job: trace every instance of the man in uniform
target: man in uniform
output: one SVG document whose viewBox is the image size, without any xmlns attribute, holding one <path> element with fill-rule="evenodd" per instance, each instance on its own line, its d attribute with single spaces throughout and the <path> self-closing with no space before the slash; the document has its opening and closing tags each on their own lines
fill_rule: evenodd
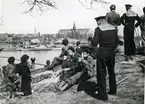
<svg viewBox="0 0 145 104">
<path fill-rule="evenodd" d="M 140 24 L 141 33 L 144 39 L 145 39 L 145 6 L 143 9 L 143 13 L 144 13 L 141 17 L 141 26 Z M 144 41 L 145 43 L 145 40 Z"/>
<path fill-rule="evenodd" d="M 119 38 L 118 40 L 118 38 L 117 31 L 114 25 L 109 24 L 105 19 L 105 16 L 101 16 L 94 19 L 97 21 L 98 26 L 95 30 L 95 33 L 92 42 L 94 46 L 95 46 L 99 45 L 97 57 L 97 75 L 98 91 L 98 95 L 96 95 L 96 98 L 102 100 L 108 100 L 108 98 L 106 90 L 106 73 L 107 75 L 106 66 L 108 71 L 109 76 L 109 80 L 110 92 L 109 90 L 108 94 L 112 94 L 115 95 L 117 90 L 116 85 L 116 81 L 114 69 L 115 61 L 115 50 L 117 46 Z"/>
<path fill-rule="evenodd" d="M 106 21 L 111 24 L 117 26 L 121 25 L 120 16 L 119 14 L 115 12 L 116 8 L 116 7 L 113 3 L 110 7 L 110 13 L 109 11 L 106 15 Z"/>
<path fill-rule="evenodd" d="M 140 25 L 141 21 L 140 17 L 133 11 L 131 9 L 132 5 L 128 4 L 125 5 L 126 9 L 126 13 L 124 13 L 121 17 L 121 22 L 124 26 L 124 53 L 126 56 L 126 61 L 129 61 L 130 59 L 132 60 L 133 58 L 131 56 L 136 54 L 136 48 L 134 40 L 134 32 L 135 28 L 136 28 Z M 137 23 L 136 21 L 137 19 Z"/>
</svg>

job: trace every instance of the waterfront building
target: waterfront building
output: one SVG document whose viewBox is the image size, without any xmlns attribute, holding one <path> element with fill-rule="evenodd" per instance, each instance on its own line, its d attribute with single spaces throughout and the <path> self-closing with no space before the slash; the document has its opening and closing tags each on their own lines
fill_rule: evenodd
<svg viewBox="0 0 145 104">
<path fill-rule="evenodd" d="M 87 39 L 88 37 L 89 36 L 93 34 L 91 30 L 92 29 L 87 28 L 83 28 L 79 29 L 76 28 L 75 22 L 74 21 L 73 28 L 71 29 L 60 29 L 57 35 L 57 38 L 67 38 L 80 39 Z"/>
</svg>

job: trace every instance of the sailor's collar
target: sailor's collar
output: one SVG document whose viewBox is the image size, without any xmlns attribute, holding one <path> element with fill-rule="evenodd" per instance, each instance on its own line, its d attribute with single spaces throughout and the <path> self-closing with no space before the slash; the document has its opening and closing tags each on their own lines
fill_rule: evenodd
<svg viewBox="0 0 145 104">
<path fill-rule="evenodd" d="M 126 12 L 126 16 L 130 17 L 135 16 L 137 16 L 137 14 L 133 11 L 130 9 Z"/>
<path fill-rule="evenodd" d="M 105 24 L 103 24 L 98 27 L 103 31 L 110 30 L 115 30 L 116 29 L 115 26 L 107 23 Z"/>
</svg>

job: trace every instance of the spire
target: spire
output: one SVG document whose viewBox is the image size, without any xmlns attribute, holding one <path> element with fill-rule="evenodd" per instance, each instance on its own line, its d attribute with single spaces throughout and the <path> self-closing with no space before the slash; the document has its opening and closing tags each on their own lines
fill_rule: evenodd
<svg viewBox="0 0 145 104">
<path fill-rule="evenodd" d="M 73 28 L 73 30 L 76 31 L 76 26 L 74 21 Z"/>
</svg>

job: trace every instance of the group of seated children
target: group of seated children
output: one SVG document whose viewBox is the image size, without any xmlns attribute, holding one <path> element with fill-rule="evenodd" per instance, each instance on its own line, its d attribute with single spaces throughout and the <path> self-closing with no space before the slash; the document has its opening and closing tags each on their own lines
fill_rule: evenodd
<svg viewBox="0 0 145 104">
<path fill-rule="evenodd" d="M 78 85 L 77 91 L 83 90 L 89 86 L 85 86 L 87 82 L 87 80 L 95 78 L 96 73 L 95 66 L 95 60 L 92 58 L 90 49 L 88 48 L 84 48 L 79 47 L 80 42 L 77 42 L 77 48 L 75 49 L 74 47 L 70 46 L 69 47 L 67 42 L 67 45 L 65 47 L 67 46 L 67 49 L 64 51 L 68 54 L 63 55 L 66 57 L 61 57 L 62 59 L 61 61 L 55 59 L 60 59 L 58 57 L 53 60 L 51 65 L 49 66 L 61 65 L 62 70 L 58 71 L 60 76 L 59 80 L 56 85 L 56 89 L 60 91 L 64 91 L 69 88 L 75 84 L 79 84 Z M 66 38 L 65 41 L 67 40 Z"/>
</svg>

